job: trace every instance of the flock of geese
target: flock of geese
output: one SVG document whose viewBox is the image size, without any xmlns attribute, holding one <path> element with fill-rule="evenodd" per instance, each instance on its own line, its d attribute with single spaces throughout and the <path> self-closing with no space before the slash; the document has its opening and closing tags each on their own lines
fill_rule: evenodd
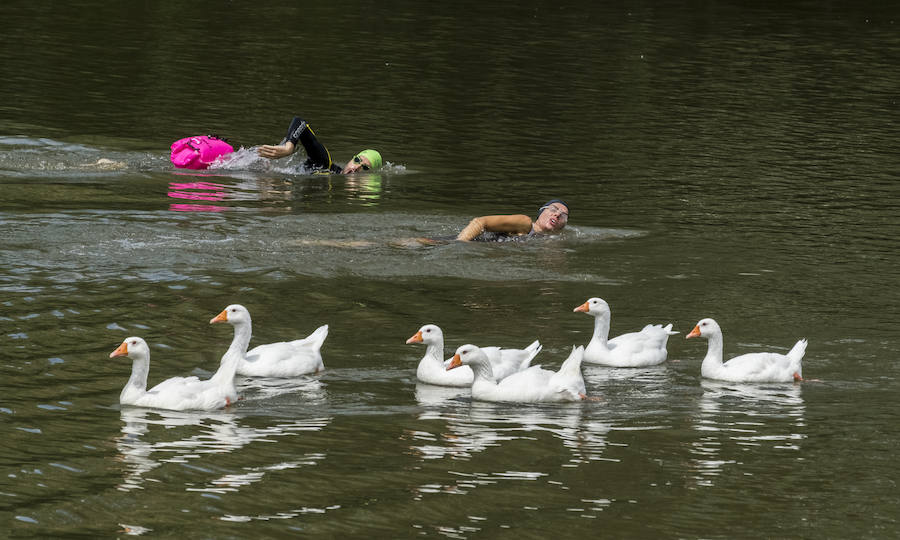
<svg viewBox="0 0 900 540">
<path fill-rule="evenodd" d="M 426 351 L 417 368 L 417 379 L 425 384 L 471 388 L 474 400 L 502 402 L 554 402 L 588 400 L 581 370 L 581 362 L 612 367 L 642 367 L 660 364 L 667 359 L 666 347 L 669 336 L 675 334 L 670 323 L 666 326 L 649 324 L 639 331 L 608 338 L 611 315 L 609 304 L 600 298 L 592 298 L 572 311 L 590 314 L 595 320 L 593 335 L 587 346 L 576 346 L 556 372 L 531 364 L 543 347 L 537 340 L 523 349 L 507 349 L 466 344 L 459 347 L 452 358 L 445 360 L 443 331 L 435 324 L 424 325 L 405 343 L 426 345 Z M 197 377 L 172 377 L 147 390 L 150 354 L 146 341 L 139 337 L 128 337 L 110 354 L 110 358 L 124 356 L 132 359 L 132 374 L 120 395 L 120 404 L 174 410 L 213 410 L 228 406 L 239 400 L 234 381 L 236 375 L 264 377 L 295 377 L 325 370 L 320 350 L 328 334 L 328 326 L 324 324 L 304 339 L 260 345 L 248 351 L 252 333 L 251 316 L 244 306 L 233 303 L 209 322 L 232 324 L 234 331 L 233 340 L 212 377 L 202 380 Z M 714 319 L 700 320 L 686 338 L 702 337 L 708 339 L 708 350 L 700 368 L 703 377 L 734 382 L 779 382 L 802 381 L 802 360 L 808 342 L 800 339 L 787 354 L 763 352 L 744 354 L 723 362 L 723 333 Z"/>
</svg>

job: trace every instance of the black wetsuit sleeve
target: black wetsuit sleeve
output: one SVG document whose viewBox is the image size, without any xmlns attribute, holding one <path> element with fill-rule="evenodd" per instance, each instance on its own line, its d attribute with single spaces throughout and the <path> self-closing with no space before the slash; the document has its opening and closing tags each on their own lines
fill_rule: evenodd
<svg viewBox="0 0 900 540">
<path fill-rule="evenodd" d="M 303 145 L 308 157 L 306 164 L 307 167 L 315 169 L 327 169 L 333 172 L 336 166 L 338 170 L 336 172 L 341 172 L 341 168 L 334 164 L 326 147 L 318 140 L 306 121 L 298 117 L 294 117 L 290 125 L 286 136 L 283 142 L 290 141 L 296 146 L 298 142 Z"/>
</svg>

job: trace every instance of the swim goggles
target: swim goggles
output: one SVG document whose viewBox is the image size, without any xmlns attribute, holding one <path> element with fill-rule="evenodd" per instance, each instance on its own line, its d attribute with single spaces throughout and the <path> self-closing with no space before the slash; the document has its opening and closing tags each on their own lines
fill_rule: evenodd
<svg viewBox="0 0 900 540">
<path fill-rule="evenodd" d="M 365 164 L 362 160 L 359 155 L 355 156 L 352 161 L 357 164 L 361 164 L 362 165 L 362 169 L 367 171 L 369 170 L 369 166 Z"/>
</svg>

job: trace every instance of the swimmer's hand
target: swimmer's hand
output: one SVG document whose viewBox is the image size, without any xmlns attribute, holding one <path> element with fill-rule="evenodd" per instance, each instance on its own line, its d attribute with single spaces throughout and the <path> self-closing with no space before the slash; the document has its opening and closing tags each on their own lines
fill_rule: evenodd
<svg viewBox="0 0 900 540">
<path fill-rule="evenodd" d="M 295 149 L 294 143 L 290 141 L 287 141 L 280 145 L 263 145 L 258 148 L 258 154 L 262 157 L 272 159 L 276 159 L 286 157 L 292 154 Z"/>
</svg>

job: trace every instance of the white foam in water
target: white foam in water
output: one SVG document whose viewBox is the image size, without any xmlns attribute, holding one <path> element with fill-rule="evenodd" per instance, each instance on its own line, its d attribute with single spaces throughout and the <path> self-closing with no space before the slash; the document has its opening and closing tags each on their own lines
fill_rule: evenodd
<svg viewBox="0 0 900 540">
<path fill-rule="evenodd" d="M 40 140 L 26 137 L 8 136 L 0 137 L 0 145 L 21 146 L 42 146 L 43 144 Z"/>
<path fill-rule="evenodd" d="M 256 147 L 247 148 L 241 147 L 234 152 L 218 159 L 208 167 L 211 170 L 241 170 L 264 171 L 270 171 L 274 170 L 273 162 L 266 158 L 261 157 L 257 153 Z"/>
<path fill-rule="evenodd" d="M 41 176 L 72 178 L 100 173 L 120 172 L 132 169 L 160 168 L 162 164 L 170 166 L 168 158 L 154 153 L 113 151 L 81 144 L 55 140 L 47 138 L 36 138 L 20 136 L 0 136 L 0 171 L 6 176 L 28 176 L 40 171 Z"/>
</svg>

